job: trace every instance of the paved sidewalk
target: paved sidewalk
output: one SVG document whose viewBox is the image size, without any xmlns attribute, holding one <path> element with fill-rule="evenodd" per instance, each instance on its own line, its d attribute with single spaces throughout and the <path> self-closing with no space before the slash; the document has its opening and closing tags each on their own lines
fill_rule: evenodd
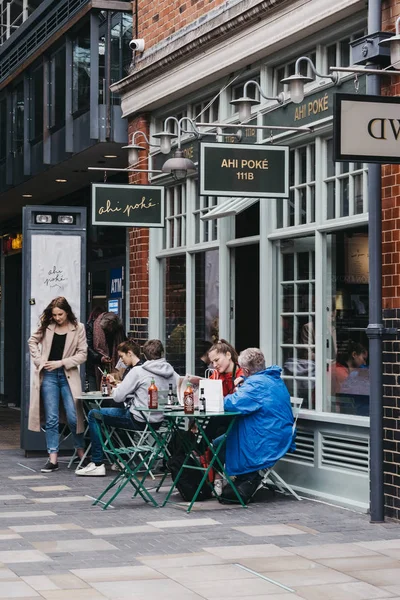
<svg viewBox="0 0 400 600">
<path fill-rule="evenodd" d="M 40 473 L 44 458 L 26 459 L 21 451 L 2 450 L 0 454 L 0 598 L 44 598 L 50 600 L 120 599 L 147 600 L 186 600 L 238 598 L 242 600 L 362 600 L 384 598 L 400 599 L 400 525 L 389 523 L 371 525 L 367 515 L 307 500 L 301 502 L 264 492 L 246 509 L 221 505 L 214 501 L 202 502 L 188 516 L 183 505 L 152 508 L 139 499 L 132 500 L 127 487 L 107 511 L 92 505 L 92 499 L 104 488 L 107 478 L 79 478 L 63 463 L 59 472 L 45 475 Z M 165 487 L 160 493 L 161 498 L 165 496 Z"/>
</svg>

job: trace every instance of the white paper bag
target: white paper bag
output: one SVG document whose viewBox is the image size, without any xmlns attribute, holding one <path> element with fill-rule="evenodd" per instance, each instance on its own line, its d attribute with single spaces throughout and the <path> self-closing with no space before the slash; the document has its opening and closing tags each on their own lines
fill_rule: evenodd
<svg viewBox="0 0 400 600">
<path fill-rule="evenodd" d="M 223 395 L 222 380 L 205 379 L 201 379 L 199 383 L 199 388 L 204 390 L 204 396 L 206 400 L 206 412 L 220 413 L 224 411 L 224 400 Z"/>
</svg>

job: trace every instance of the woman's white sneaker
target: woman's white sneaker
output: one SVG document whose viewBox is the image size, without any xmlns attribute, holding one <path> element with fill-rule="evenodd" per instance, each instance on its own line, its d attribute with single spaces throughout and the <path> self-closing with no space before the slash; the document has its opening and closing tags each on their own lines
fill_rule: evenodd
<svg viewBox="0 0 400 600">
<path fill-rule="evenodd" d="M 75 470 L 75 474 L 79 476 L 105 476 L 106 474 L 105 466 L 104 464 L 96 466 L 96 464 L 92 462 L 85 467 Z"/>
</svg>

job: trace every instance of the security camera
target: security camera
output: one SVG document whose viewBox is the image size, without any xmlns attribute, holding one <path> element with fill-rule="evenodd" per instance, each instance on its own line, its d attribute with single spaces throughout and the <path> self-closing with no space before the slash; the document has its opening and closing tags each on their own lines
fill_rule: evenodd
<svg viewBox="0 0 400 600">
<path fill-rule="evenodd" d="M 134 52 L 143 52 L 145 48 L 145 43 L 144 39 L 132 39 L 129 43 L 129 45 L 130 49 Z"/>
</svg>

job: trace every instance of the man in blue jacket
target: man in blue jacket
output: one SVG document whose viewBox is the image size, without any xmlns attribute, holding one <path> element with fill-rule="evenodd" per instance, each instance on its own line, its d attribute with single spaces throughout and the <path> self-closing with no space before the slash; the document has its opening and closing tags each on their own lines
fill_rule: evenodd
<svg viewBox="0 0 400 600">
<path fill-rule="evenodd" d="M 258 478 L 258 471 L 272 466 L 290 450 L 295 451 L 293 424 L 294 420 L 288 391 L 281 377 L 281 368 L 276 365 L 266 368 L 264 355 L 259 348 L 249 348 L 240 353 L 239 364 L 243 371 L 245 377 L 236 382 L 239 384 L 235 392 L 225 397 L 224 404 L 225 411 L 236 412 L 241 414 L 236 420 L 226 440 L 226 470 L 229 475 L 241 476 L 236 481 L 253 480 Z"/>
</svg>

